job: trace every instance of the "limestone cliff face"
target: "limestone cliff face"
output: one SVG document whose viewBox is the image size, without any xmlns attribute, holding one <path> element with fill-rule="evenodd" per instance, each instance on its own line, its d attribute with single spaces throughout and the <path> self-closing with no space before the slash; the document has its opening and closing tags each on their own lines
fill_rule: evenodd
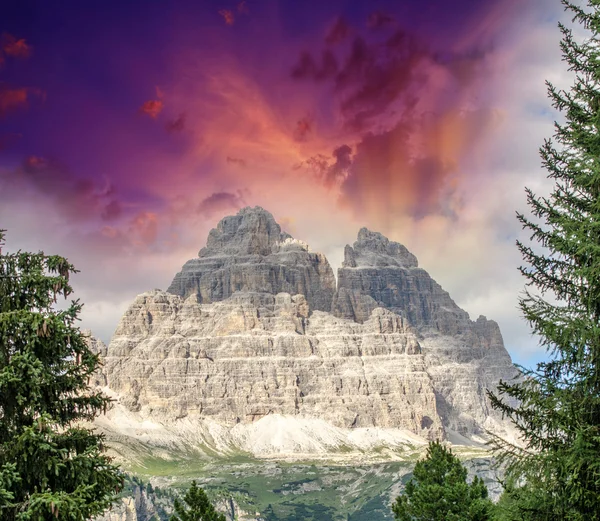
<svg viewBox="0 0 600 521">
<path fill-rule="evenodd" d="M 417 259 L 403 246 L 389 240 L 380 234 L 362 228 L 353 247 L 346 246 L 344 264 L 338 271 L 338 286 L 332 309 L 336 316 L 362 322 L 368 318 L 375 308 L 383 307 L 405 318 L 415 329 L 426 361 L 427 371 L 434 383 L 439 413 L 445 426 L 464 434 L 478 433 L 487 427 L 494 431 L 494 425 L 501 420 L 491 409 L 484 389 L 494 389 L 500 379 L 512 379 L 518 374 L 505 348 L 498 324 L 481 316 L 475 321 L 471 321 L 467 312 L 458 307 L 447 292 L 422 269 L 418 267 Z"/>
<path fill-rule="evenodd" d="M 344 265 L 338 271 L 338 286 L 333 306 L 333 312 L 337 316 L 361 322 L 368 318 L 372 310 L 378 307 L 385 307 L 405 316 L 411 324 L 417 327 L 429 326 L 445 334 L 454 335 L 462 333 L 461 326 L 470 319 L 468 313 L 459 308 L 450 297 L 429 275 L 426 271 L 418 267 L 417 259 L 402 245 L 388 240 L 382 235 L 363 228 L 358 235 L 358 239 L 352 247 L 346 245 Z"/>
<path fill-rule="evenodd" d="M 257 207 L 223 219 L 209 237 L 198 258 L 186 263 L 167 291 L 155 291 L 139 295 L 124 315 L 108 348 L 94 347 L 104 358 L 104 369 L 97 382 L 108 387 L 119 396 L 120 404 L 139 416 L 165 422 L 208 418 L 224 425 L 249 424 L 271 415 L 317 418 L 339 428 L 402 428 L 428 439 L 456 433 L 471 437 L 489 430 L 501 433 L 504 423 L 489 407 L 485 389 L 494 389 L 500 379 L 512 379 L 517 373 L 504 347 L 498 324 L 481 317 L 474 322 L 418 264 L 416 257 L 403 246 L 362 228 L 353 247 L 347 246 L 344 264 L 339 270 L 337 292 L 329 262 L 321 255 L 310 252 L 307 246 L 283 233 L 269 213 Z"/>
<path fill-rule="evenodd" d="M 437 411 L 435 394 L 418 341 L 404 319 L 386 310 L 377 309 L 364 324 L 353 323 L 319 311 L 308 317 L 308 306 L 303 296 L 238 293 L 225 301 L 211 304 L 198 304 L 193 296 L 187 299 L 164 292 L 154 291 L 139 296 L 123 317 L 110 345 L 104 368 L 109 387 L 121 395 L 121 404 L 144 415 L 170 419 L 204 416 L 230 424 L 251 422 L 270 414 L 295 415 L 321 418 L 338 427 L 402 427 L 425 436 L 441 433 L 441 425 Z"/>
<path fill-rule="evenodd" d="M 206 247 L 200 250 L 198 258 L 189 260 L 175 277 L 167 291 L 185 298 L 194 294 L 200 302 L 212 302 L 224 300 L 236 292 L 265 292 L 273 295 L 281 292 L 304 295 L 312 310 L 329 311 L 335 288 L 334 273 L 323 254 L 310 252 L 308 246 L 283 232 L 270 213 L 260 208 L 244 208 L 237 215 L 226 217 L 209 234 Z"/>
</svg>

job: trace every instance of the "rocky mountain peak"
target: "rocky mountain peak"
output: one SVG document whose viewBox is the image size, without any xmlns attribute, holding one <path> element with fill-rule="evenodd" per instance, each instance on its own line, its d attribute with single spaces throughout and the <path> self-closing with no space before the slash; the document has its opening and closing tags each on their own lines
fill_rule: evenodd
<svg viewBox="0 0 600 521">
<path fill-rule="evenodd" d="M 394 266 L 408 268 L 413 268 L 418 267 L 418 260 L 406 247 L 399 243 L 391 241 L 386 237 L 380 233 L 371 231 L 364 227 L 359 231 L 357 240 L 352 247 L 346 245 L 345 252 L 345 258 L 343 264 L 343 268 L 365 267 L 377 267 Z"/>
<path fill-rule="evenodd" d="M 288 234 L 283 232 L 271 213 L 257 206 L 243 208 L 235 215 L 224 217 L 218 224 L 216 228 L 212 229 L 208 236 L 206 247 L 202 248 L 199 253 L 199 257 L 208 257 L 216 255 L 270 255 L 281 243 L 293 238 Z"/>
<path fill-rule="evenodd" d="M 189 260 L 175 277 L 167 291 L 185 298 L 195 294 L 198 302 L 209 303 L 224 300 L 236 293 L 266 293 L 272 295 L 284 292 L 293 295 L 301 294 L 305 296 L 311 310 L 330 311 L 335 287 L 333 271 L 324 255 L 310 251 L 307 244 L 294 238 L 282 231 L 272 214 L 260 207 L 241 209 L 236 215 L 224 217 L 209 234 L 206 247 L 200 250 L 198 258 Z"/>
<path fill-rule="evenodd" d="M 270 213 L 256 206 L 225 218 L 210 232 L 206 246 L 178 272 L 167 292 L 156 291 L 140 295 L 125 313 L 108 348 L 89 342 L 104 358 L 105 368 L 97 380 L 119 396 L 119 404 L 131 414 L 168 421 L 211 421 L 229 427 L 251 425 L 281 416 L 291 440 L 298 435 L 296 420 L 327 422 L 336 429 L 404 429 L 425 438 L 436 438 L 452 432 L 467 436 L 503 428 L 502 419 L 492 413 L 484 389 L 494 389 L 500 379 L 512 379 L 517 373 L 504 346 L 498 324 L 481 316 L 475 322 L 419 264 L 406 247 L 364 227 L 352 246 L 346 246 L 344 266 L 339 269 L 337 286 L 327 258 L 283 232 Z M 275 433 L 258 433 L 266 439 L 282 438 Z"/>
</svg>

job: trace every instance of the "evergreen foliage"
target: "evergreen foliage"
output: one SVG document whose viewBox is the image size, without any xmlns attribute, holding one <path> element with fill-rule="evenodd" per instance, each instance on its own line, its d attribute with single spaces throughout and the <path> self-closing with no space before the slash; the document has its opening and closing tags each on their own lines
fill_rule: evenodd
<svg viewBox="0 0 600 521">
<path fill-rule="evenodd" d="M 428 448 L 426 457 L 417 463 L 414 470 L 412 479 L 407 483 L 404 493 L 398 497 L 392 508 L 395 515 L 395 519 L 399 521 L 486 521 L 492 519 L 493 503 L 487 498 L 488 492 L 481 478 L 475 476 L 471 484 L 467 483 L 467 471 L 458 458 L 447 448 L 438 442 L 431 442 Z"/>
<path fill-rule="evenodd" d="M 217 512 L 209 500 L 203 489 L 197 486 L 196 481 L 192 481 L 191 487 L 188 490 L 184 498 L 185 505 L 176 499 L 174 504 L 175 514 L 171 517 L 171 521 L 225 521 L 224 514 Z"/>
<path fill-rule="evenodd" d="M 59 295 L 67 298 L 72 292 L 68 276 L 76 271 L 63 257 L 21 252 L 11 254 L 1 253 L 4 231 L 0 230 L 0 519 L 6 521 L 87 520 L 104 511 L 110 504 L 122 484 L 120 472 L 104 453 L 102 436 L 83 426 L 82 421 L 91 420 L 108 406 L 109 399 L 88 386 L 89 379 L 99 365 L 98 356 L 91 352 L 84 337 L 75 324 L 82 305 L 76 300 L 63 310 L 56 310 L 55 305 Z"/>
<path fill-rule="evenodd" d="M 575 75 L 574 85 L 567 91 L 558 89 L 548 82 L 548 92 L 553 106 L 564 114 L 564 123 L 555 125 L 554 140 L 546 140 L 540 151 L 543 165 L 555 184 L 549 197 L 539 197 L 527 188 L 527 200 L 533 214 L 531 218 L 518 213 L 518 219 L 531 234 L 532 246 L 517 242 L 525 263 L 520 269 L 526 279 L 528 288 L 520 302 L 520 307 L 533 332 L 538 335 L 549 354 L 549 361 L 538 364 L 536 370 L 525 370 L 524 381 L 501 383 L 498 395 L 490 394 L 493 406 L 514 421 L 526 444 L 524 450 L 496 438 L 496 447 L 508 465 L 508 480 L 515 484 L 527 484 L 525 489 L 514 487 L 507 491 L 517 510 L 514 519 L 557 520 L 600 520 L 600 45 L 600 0 L 588 0 L 586 8 L 582 8 L 567 0 L 562 0 L 563 5 L 586 30 L 586 38 L 582 43 L 576 40 L 570 29 L 561 24 L 563 58 Z"/>
</svg>

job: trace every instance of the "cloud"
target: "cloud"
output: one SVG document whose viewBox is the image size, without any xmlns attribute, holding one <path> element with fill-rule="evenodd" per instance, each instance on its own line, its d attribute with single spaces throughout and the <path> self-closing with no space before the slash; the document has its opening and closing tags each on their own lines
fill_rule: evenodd
<svg viewBox="0 0 600 521">
<path fill-rule="evenodd" d="M 297 63 L 292 69 L 291 74 L 292 78 L 300 80 L 306 79 L 310 79 L 318 81 L 334 78 L 338 70 L 338 64 L 334 54 L 329 50 L 324 50 L 322 56 L 321 64 L 318 64 L 309 52 L 305 51 L 301 53 Z"/>
<path fill-rule="evenodd" d="M 349 26 L 343 17 L 338 17 L 332 26 L 329 30 L 325 38 L 325 42 L 330 45 L 334 45 L 339 43 L 345 40 L 349 36 L 351 31 Z"/>
<path fill-rule="evenodd" d="M 298 120 L 296 127 L 294 131 L 294 139 L 299 142 L 303 142 L 307 140 L 312 131 L 313 127 L 313 121 L 310 116 L 306 116 Z"/>
<path fill-rule="evenodd" d="M 186 119 L 186 113 L 180 113 L 178 117 L 166 123 L 165 128 L 168 132 L 172 133 L 181 132 L 185 129 Z"/>
<path fill-rule="evenodd" d="M 226 25 L 233 25 L 235 21 L 234 15 L 231 9 L 223 9 L 218 11 L 218 14 L 222 16 L 224 20 Z"/>
<path fill-rule="evenodd" d="M 249 11 L 246 0 L 241 0 L 237 5 L 237 12 L 240 14 L 244 14 L 248 15 L 249 13 Z"/>
<path fill-rule="evenodd" d="M 347 130 L 362 132 L 366 130 L 377 118 L 390 110 L 393 105 L 399 102 L 409 106 L 418 95 L 419 86 L 427 77 L 424 65 L 431 61 L 431 57 L 425 46 L 418 41 L 416 37 L 398 29 L 394 34 L 381 41 L 370 41 L 360 35 L 356 36 L 340 67 L 336 56 L 328 49 L 323 50 L 321 61 L 316 60 L 310 52 L 303 50 L 291 71 L 291 77 L 297 80 L 330 81 L 336 95 L 336 99 Z"/>
<path fill-rule="evenodd" d="M 233 156 L 227 156 L 226 160 L 228 164 L 232 164 L 245 168 L 247 167 L 247 161 L 241 158 L 231 157 Z"/>
<path fill-rule="evenodd" d="M 28 108 L 30 99 L 32 95 L 37 96 L 43 99 L 45 94 L 40 89 L 24 87 L 13 88 L 2 82 L 0 82 L 0 118 L 5 116 L 7 113 L 15 110 Z"/>
<path fill-rule="evenodd" d="M 354 40 L 351 51 L 336 78 L 336 88 L 342 97 L 340 108 L 347 127 L 359 130 L 386 111 L 402 96 L 406 98 L 405 103 L 412 103 L 411 98 L 417 96 L 417 85 L 419 81 L 419 68 L 428 55 L 415 38 L 402 31 L 398 31 L 382 45 L 370 45 L 360 36 Z"/>
<path fill-rule="evenodd" d="M 490 56 L 493 52 L 493 47 L 489 46 L 483 46 L 460 52 L 437 52 L 432 57 L 437 64 L 447 68 L 458 81 L 463 85 L 467 85 L 473 81 L 478 75 L 487 72 L 482 68 L 485 66 L 486 58 Z"/>
<path fill-rule="evenodd" d="M 3 33 L 0 39 L 0 48 L 6 55 L 15 58 L 27 58 L 31 56 L 32 48 L 29 44 L 27 44 L 25 39 L 17 39 L 12 35 L 7 33 Z"/>
<path fill-rule="evenodd" d="M 348 171 L 352 163 L 352 148 L 345 144 L 333 150 L 333 156 L 335 161 L 329 168 L 327 172 L 326 184 L 331 185 L 345 179 L 348 175 Z"/>
<path fill-rule="evenodd" d="M 352 148 L 348 145 L 344 144 L 334 149 L 331 158 L 323 154 L 317 154 L 309 158 L 301 164 L 293 168 L 296 170 L 304 165 L 308 166 L 325 187 L 330 188 L 345 181 L 348 175 L 352 162 Z"/>
<path fill-rule="evenodd" d="M 120 217 L 123 211 L 122 204 L 117 200 L 113 199 L 107 203 L 103 210 L 101 214 L 101 218 L 106 221 L 114 220 Z"/>
<path fill-rule="evenodd" d="M 198 206 L 197 211 L 200 214 L 206 217 L 211 217 L 216 214 L 222 214 L 226 212 L 239 210 L 241 208 L 247 206 L 241 191 L 236 192 L 238 193 L 222 192 L 217 192 L 204 199 Z"/>
<path fill-rule="evenodd" d="M 395 22 L 394 18 L 390 15 L 387 14 L 380 11 L 375 11 L 370 13 L 367 19 L 367 27 L 371 29 L 379 29 L 390 25 Z"/>
<path fill-rule="evenodd" d="M 152 245 L 156 242 L 158 235 L 158 217 L 156 213 L 145 211 L 143 211 L 134 216 L 129 225 L 129 232 L 132 237 L 132 245 L 139 247 L 148 247 Z"/>
<path fill-rule="evenodd" d="M 11 171 L 0 172 L 0 180 L 4 180 L 6 184 L 3 195 L 9 199 L 17 195 L 21 195 L 33 190 L 40 196 L 56 205 L 57 210 L 70 219 L 85 220 L 114 220 L 122 214 L 122 206 L 118 200 L 115 188 L 108 182 L 103 186 L 99 186 L 93 181 L 89 179 L 75 176 L 67 167 L 56 160 L 38 156 L 28 156 L 16 171 Z"/>
<path fill-rule="evenodd" d="M 163 109 L 163 100 L 148 100 L 139 108 L 140 112 L 149 116 L 154 119 L 160 114 Z"/>
</svg>

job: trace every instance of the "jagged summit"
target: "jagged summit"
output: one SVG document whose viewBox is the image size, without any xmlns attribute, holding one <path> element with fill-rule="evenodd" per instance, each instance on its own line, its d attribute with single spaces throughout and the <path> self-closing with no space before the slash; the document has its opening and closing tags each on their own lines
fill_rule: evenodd
<svg viewBox="0 0 600 521">
<path fill-rule="evenodd" d="M 417 259 L 406 247 L 399 243 L 391 241 L 380 233 L 371 231 L 364 227 L 359 231 L 357 240 L 352 247 L 347 245 L 345 249 L 345 257 L 342 268 L 369 267 L 398 266 L 408 268 L 418 267 L 418 263 Z"/>
<path fill-rule="evenodd" d="M 403 246 L 363 227 L 354 245 L 346 247 L 345 262 L 338 272 L 338 287 L 327 259 L 283 231 L 270 213 L 256 206 L 222 219 L 210 233 L 205 247 L 178 272 L 167 292 L 157 291 L 141 294 L 125 313 L 107 349 L 95 349 L 105 357 L 102 380 L 119 398 L 119 405 L 139 419 L 153 419 L 170 425 L 183 419 L 194 425 L 207 421 L 226 426 L 252 424 L 270 415 L 324 421 L 338 429 L 377 428 L 385 439 L 384 429 L 404 429 L 424 438 L 436 438 L 454 432 L 473 437 L 487 430 L 499 433 L 506 427 L 501 417 L 491 410 L 485 389 L 494 389 L 500 379 L 509 380 L 517 373 L 504 346 L 498 325 L 482 316 L 474 322 L 418 264 L 416 257 Z M 275 448 L 278 442 L 267 432 L 264 436 Z M 296 423 L 281 420 L 294 431 Z M 291 440 L 298 433 L 288 432 Z"/>
<path fill-rule="evenodd" d="M 335 287 L 335 280 L 333 271 L 324 255 L 310 251 L 306 244 L 293 238 L 282 230 L 270 213 L 260 207 L 248 207 L 239 211 L 236 215 L 223 218 L 209 234 L 206 247 L 200 250 L 199 257 L 186 262 L 169 287 L 168 292 L 185 298 L 195 294 L 199 302 L 209 303 L 226 299 L 238 292 L 265 293 L 275 295 L 281 292 L 304 295 L 311 310 L 330 311 Z"/>
<path fill-rule="evenodd" d="M 244 207 L 235 215 L 225 217 L 218 223 L 217 227 L 211 230 L 208 236 L 206 247 L 202 248 L 199 253 L 200 258 L 218 255 L 256 255 L 267 256 L 277 251 L 286 240 L 293 239 L 290 235 L 282 231 L 272 214 L 261 207 Z"/>
<path fill-rule="evenodd" d="M 367 320 L 373 310 L 378 307 L 390 309 L 407 318 L 412 325 L 419 328 L 431 327 L 446 334 L 454 334 L 462 328 L 457 326 L 457 322 L 470 322 L 469 315 L 456 304 L 445 290 L 423 269 L 419 268 L 417 258 L 402 244 L 391 241 L 380 233 L 362 228 L 354 245 L 345 247 L 345 259 L 338 271 L 337 288 L 331 311 L 337 316 L 360 322 Z"/>
</svg>

